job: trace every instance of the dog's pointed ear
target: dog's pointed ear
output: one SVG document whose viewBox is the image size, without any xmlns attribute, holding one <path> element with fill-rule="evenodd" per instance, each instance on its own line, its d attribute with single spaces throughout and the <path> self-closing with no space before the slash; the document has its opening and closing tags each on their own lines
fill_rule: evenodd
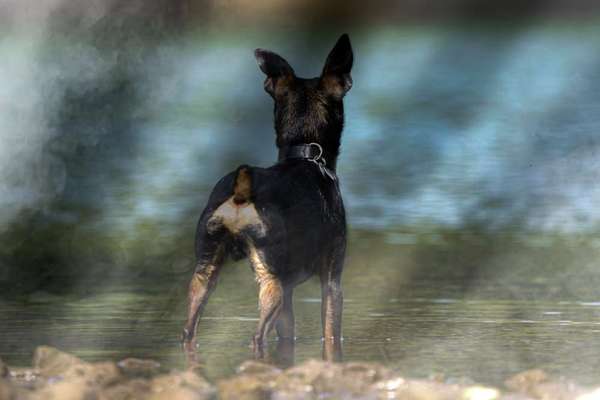
<svg viewBox="0 0 600 400">
<path fill-rule="evenodd" d="M 336 96 L 343 97 L 348 90 L 352 87 L 352 79 L 350 74 L 353 64 L 353 53 L 348 34 L 343 34 L 338 40 L 326 59 L 325 65 L 323 69 L 321 79 L 327 91 Z"/>
<path fill-rule="evenodd" d="M 276 53 L 262 49 L 256 49 L 254 54 L 260 69 L 267 77 L 264 83 L 265 90 L 272 95 L 274 94 L 275 80 L 284 77 L 294 77 L 294 71 L 287 61 Z"/>
</svg>

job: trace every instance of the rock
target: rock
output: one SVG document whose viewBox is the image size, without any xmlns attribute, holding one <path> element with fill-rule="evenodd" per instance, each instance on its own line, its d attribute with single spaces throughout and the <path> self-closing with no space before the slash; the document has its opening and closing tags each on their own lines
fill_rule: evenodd
<svg viewBox="0 0 600 400">
<path fill-rule="evenodd" d="M 556 381 L 558 382 L 545 382 L 533 387 L 528 392 L 524 393 L 536 399 L 551 400 L 571 400 L 585 393 L 584 389 L 571 382 Z"/>
<path fill-rule="evenodd" d="M 84 362 L 77 357 L 59 350 L 55 348 L 47 346 L 38 346 L 34 352 L 33 361 L 33 367 L 39 370 L 40 374 L 46 377 L 51 377 L 60 375 L 73 366 L 82 364 Z"/>
<path fill-rule="evenodd" d="M 26 368 L 13 368 L 10 372 L 10 378 L 13 383 L 17 386 L 26 389 L 31 390 L 38 389 L 42 387 L 46 384 L 46 380 L 41 377 L 38 370 Z"/>
<path fill-rule="evenodd" d="M 193 400 L 212 399 L 214 395 L 210 394 L 204 394 L 200 395 L 194 390 L 189 388 L 183 387 L 179 388 L 170 388 L 163 391 L 150 394 L 150 395 L 144 399 L 153 400 Z"/>
<path fill-rule="evenodd" d="M 363 363 L 352 362 L 342 365 L 342 374 L 345 380 L 354 380 L 352 381 L 360 380 L 369 385 L 375 382 L 389 378 L 392 374 L 390 370 L 378 364 L 370 363 Z"/>
<path fill-rule="evenodd" d="M 369 395 L 374 399 L 376 395 L 371 388 L 372 384 L 379 380 L 389 377 L 391 373 L 388 369 L 376 364 L 362 363 L 356 363 L 338 364 L 314 360 L 310 360 L 282 372 L 279 368 L 256 362 L 246 362 L 239 367 L 237 376 L 219 382 L 219 394 L 221 399 L 242 399 L 251 400 L 268 398 L 278 400 L 286 400 L 312 398 L 364 398 Z"/>
<path fill-rule="evenodd" d="M 505 394 L 500 397 L 500 400 L 533 400 L 532 398 L 523 394 L 513 393 L 508 393 L 510 394 Z"/>
<path fill-rule="evenodd" d="M 585 393 L 577 397 L 576 400 L 600 400 L 600 388 L 596 388 L 596 389 Z"/>
<path fill-rule="evenodd" d="M 215 389 L 208 381 L 196 374 L 190 371 L 174 372 L 164 375 L 160 375 L 151 380 L 150 385 L 152 395 L 148 398 L 157 399 L 186 399 L 191 398 L 199 400 L 213 398 L 215 393 Z"/>
<path fill-rule="evenodd" d="M 269 364 L 252 360 L 250 360 L 242 363 L 235 371 L 239 374 L 273 374 L 277 375 L 282 372 L 281 369 Z"/>
<path fill-rule="evenodd" d="M 396 377 L 375 383 L 373 387 L 378 399 L 400 399 L 423 400 L 452 400 L 456 399 L 465 400 L 496 400 L 501 398 L 500 390 L 495 388 L 476 385 L 470 386 L 455 384 L 450 384 L 432 380 L 410 380 L 400 377 Z"/>
<path fill-rule="evenodd" d="M 156 375 L 160 372 L 160 363 L 153 360 L 147 359 L 128 358 L 121 361 L 117 364 L 122 374 L 130 378 L 135 377 L 142 377 L 149 378 Z"/>
<path fill-rule="evenodd" d="M 372 386 L 377 394 L 377 399 L 400 399 L 423 400 L 441 400 L 460 399 L 461 389 L 460 385 L 452 385 L 434 381 L 416 380 L 408 380 L 401 377 L 394 378 L 378 382 Z"/>
<path fill-rule="evenodd" d="M 82 381 L 91 386 L 97 386 L 101 387 L 113 384 L 124 378 L 115 363 L 109 362 L 87 363 L 77 357 L 51 347 L 41 346 L 35 350 L 33 364 L 36 369 L 43 378 L 55 378 L 66 381 Z"/>
<path fill-rule="evenodd" d="M 32 395 L 32 399 L 37 400 L 96 400 L 98 397 L 98 390 L 83 379 L 79 378 L 77 379 L 63 380 L 46 386 Z"/>
<path fill-rule="evenodd" d="M 505 384 L 508 388 L 514 391 L 537 399 L 550 400 L 571 400 L 585 393 L 584 389 L 572 382 L 564 380 L 551 380 L 549 376 L 543 371 L 538 369 L 533 369 L 520 373 L 508 379 Z"/>
<path fill-rule="evenodd" d="M 133 379 L 105 388 L 99 395 L 98 400 L 145 400 L 149 399 L 154 400 L 197 400 L 210 399 L 214 398 L 215 390 L 207 381 L 191 372 L 186 372 L 179 373 L 174 372 L 170 374 L 158 376 L 151 380 L 143 379 Z"/>
<path fill-rule="evenodd" d="M 219 399 L 224 400 L 261 400 L 270 398 L 271 391 L 274 387 L 274 382 L 271 380 L 266 380 L 258 379 L 256 375 L 247 374 L 243 374 L 218 382 Z"/>
<path fill-rule="evenodd" d="M 390 377 L 391 373 L 388 369 L 376 364 L 364 363 L 356 363 L 338 364 L 314 360 L 311 360 L 289 369 L 277 379 L 274 392 L 276 398 L 301 398 L 312 393 L 319 397 L 348 398 L 361 397 L 372 391 L 371 385 L 377 381 Z"/>
<path fill-rule="evenodd" d="M 546 373 L 542 370 L 538 369 L 533 369 L 522 372 L 511 377 L 505 381 L 505 386 L 509 389 L 518 392 L 526 393 L 533 387 L 538 385 L 543 382 L 547 381 L 549 378 Z"/>
<path fill-rule="evenodd" d="M 501 394 L 499 390 L 495 388 L 480 386 L 476 385 L 465 388 L 461 394 L 461 399 L 466 400 L 493 400 L 500 399 Z"/>
<path fill-rule="evenodd" d="M 11 384 L 9 381 L 3 378 L 0 378 L 0 400 L 16 400 L 23 397 L 19 396 L 18 397 L 17 391 Z"/>
<path fill-rule="evenodd" d="M 73 379 L 82 379 L 90 385 L 103 387 L 114 384 L 124 378 L 123 377 L 120 370 L 115 363 L 111 362 L 87 363 L 73 364 L 60 375 L 66 380 Z"/>
<path fill-rule="evenodd" d="M 105 388 L 100 394 L 98 400 L 140 400 L 145 399 L 151 394 L 151 382 L 145 379 L 133 379 Z"/>
<path fill-rule="evenodd" d="M 218 385 L 219 389 L 219 399 L 240 399 L 249 400 L 270 398 L 272 390 L 274 389 L 276 379 L 281 375 L 282 371 L 278 368 L 271 365 L 255 361 L 246 361 L 237 368 L 238 375 L 228 379 L 220 381 Z"/>
</svg>

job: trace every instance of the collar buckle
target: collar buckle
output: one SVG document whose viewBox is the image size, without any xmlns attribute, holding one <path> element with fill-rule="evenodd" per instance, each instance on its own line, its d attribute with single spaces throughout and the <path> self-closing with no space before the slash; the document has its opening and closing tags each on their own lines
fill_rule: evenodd
<svg viewBox="0 0 600 400">
<path fill-rule="evenodd" d="M 312 158 L 307 158 L 311 161 L 316 163 L 320 163 L 324 165 L 326 164 L 326 161 L 324 157 L 322 157 L 323 155 L 323 149 L 321 145 L 315 142 L 312 142 L 307 145 L 309 146 L 314 146 L 318 149 L 319 153 L 315 156 Z"/>
<path fill-rule="evenodd" d="M 323 157 L 324 151 L 321 145 L 315 142 L 291 146 L 282 149 L 280 153 L 280 162 L 290 159 L 302 159 L 314 163 L 323 175 L 328 177 L 335 182 L 337 178 L 334 172 L 327 168 L 326 159 Z"/>
</svg>

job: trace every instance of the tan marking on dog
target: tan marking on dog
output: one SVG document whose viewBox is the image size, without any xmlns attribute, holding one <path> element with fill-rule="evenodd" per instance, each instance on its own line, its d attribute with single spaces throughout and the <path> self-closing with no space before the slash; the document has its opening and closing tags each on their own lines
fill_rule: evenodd
<svg viewBox="0 0 600 400">
<path fill-rule="evenodd" d="M 255 273 L 255 278 L 259 286 L 259 299 L 260 321 L 257 331 L 263 341 L 269 332 L 273 327 L 283 307 L 283 288 L 280 281 L 269 272 L 263 256 L 259 250 L 249 241 L 248 245 L 249 257 Z"/>
<path fill-rule="evenodd" d="M 280 97 L 288 93 L 294 82 L 294 77 L 289 75 L 285 75 L 287 76 L 282 76 L 275 79 L 274 92 L 275 97 Z M 273 78 L 268 78 L 271 79 Z"/>
<path fill-rule="evenodd" d="M 273 279 L 272 275 L 269 271 L 266 265 L 262 256 L 256 248 L 252 243 L 248 243 L 248 252 L 250 261 L 254 270 L 255 276 L 256 281 L 261 285 L 266 282 Z"/>
<path fill-rule="evenodd" d="M 191 280 L 190 285 L 191 292 L 195 292 L 206 286 L 207 286 L 208 280 L 209 282 L 210 273 L 194 273 Z"/>
<path fill-rule="evenodd" d="M 217 208 L 209 220 L 207 225 L 212 225 L 218 222 L 222 223 L 230 232 L 235 234 L 239 233 L 245 228 L 251 226 L 255 227 L 260 234 L 264 235 L 266 231 L 266 227 L 259 215 L 253 203 L 248 202 L 240 204 L 236 204 L 233 196 Z"/>
<path fill-rule="evenodd" d="M 235 184 L 234 189 L 234 194 L 233 199 L 235 204 L 241 204 L 249 201 L 251 196 L 251 190 L 252 182 L 250 174 L 247 168 L 241 168 L 238 173 Z"/>
<path fill-rule="evenodd" d="M 321 79 L 321 84 L 325 92 L 339 99 L 343 97 L 345 93 L 343 85 L 340 82 L 338 77 L 334 75 L 324 75 Z"/>
<path fill-rule="evenodd" d="M 278 314 L 280 312 L 283 305 L 283 291 L 281 283 L 276 278 L 272 278 L 260 283 L 259 294 L 259 309 L 271 310 L 277 308 L 280 310 L 274 311 Z M 268 331 L 272 326 L 272 322 L 274 321 L 269 321 Z"/>
</svg>

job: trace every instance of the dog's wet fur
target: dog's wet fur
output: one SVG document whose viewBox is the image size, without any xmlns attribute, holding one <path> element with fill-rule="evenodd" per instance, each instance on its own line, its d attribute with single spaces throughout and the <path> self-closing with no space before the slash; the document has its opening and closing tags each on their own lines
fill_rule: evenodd
<svg viewBox="0 0 600 400">
<path fill-rule="evenodd" d="M 293 68 L 280 56 L 267 50 L 257 49 L 255 54 L 259 67 L 266 76 L 264 87 L 274 100 L 274 114 L 277 146 L 279 150 L 279 162 L 268 169 L 243 165 L 221 179 L 214 188 L 198 223 L 195 246 L 197 263 L 189 288 L 188 319 L 182 336 L 187 350 L 193 351 L 197 325 L 209 296 L 215 286 L 219 272 L 226 257 L 249 259 L 259 286 L 259 302 L 260 318 L 253 342 L 255 356 L 262 357 L 267 334 L 274 326 L 281 340 L 294 339 L 294 319 L 292 305 L 293 288 L 315 274 L 321 278 L 323 336 L 326 342 L 338 344 L 341 339 L 342 294 L 341 279 L 346 243 L 346 225 L 344 208 L 335 172 L 344 120 L 343 98 L 353 84 L 350 74 L 353 62 L 353 54 L 348 35 L 344 34 L 339 39 L 328 56 L 321 75 L 317 78 L 307 79 L 296 77 Z M 316 143 L 322 147 L 327 169 L 331 170 L 330 177 L 312 160 L 285 157 L 286 147 Z"/>
</svg>

